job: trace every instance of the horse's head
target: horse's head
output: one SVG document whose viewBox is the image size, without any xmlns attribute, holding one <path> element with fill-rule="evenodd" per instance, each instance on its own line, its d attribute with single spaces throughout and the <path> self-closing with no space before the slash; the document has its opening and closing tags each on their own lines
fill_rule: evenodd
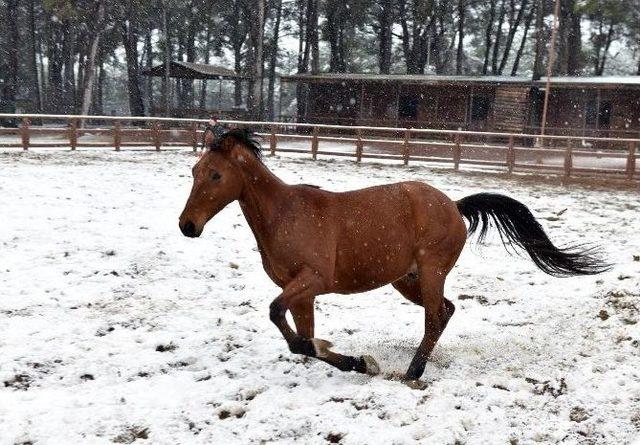
<svg viewBox="0 0 640 445">
<path fill-rule="evenodd" d="M 236 129 L 220 133 L 216 128 L 207 127 L 204 134 L 204 145 L 206 149 L 192 170 L 194 180 L 191 192 L 179 220 L 179 228 L 186 237 L 197 237 L 201 234 L 206 223 L 230 203 L 238 199 L 242 193 L 244 182 L 242 171 L 242 166 L 246 164 L 246 156 L 260 157 L 260 147 L 253 138 L 250 131 L 242 129 Z"/>
</svg>

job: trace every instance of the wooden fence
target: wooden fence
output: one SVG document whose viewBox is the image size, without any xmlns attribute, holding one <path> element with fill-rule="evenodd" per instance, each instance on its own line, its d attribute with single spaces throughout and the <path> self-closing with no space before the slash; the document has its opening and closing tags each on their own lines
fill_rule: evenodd
<svg viewBox="0 0 640 445">
<path fill-rule="evenodd" d="M 220 121 L 229 125 L 252 128 L 267 141 L 269 154 L 284 153 L 309 154 L 314 160 L 321 156 L 352 157 L 359 163 L 364 159 L 391 160 L 407 164 L 416 161 L 451 165 L 456 172 L 463 166 L 497 169 L 512 173 L 517 171 L 572 176 L 610 177 L 632 181 L 640 179 L 636 166 L 637 151 L 640 139 L 624 138 L 605 138 L 490 132 L 483 132 L 385 127 L 349 126 L 280 122 L 227 121 Z M 0 149 L 67 148 L 109 147 L 118 151 L 127 147 L 150 147 L 158 151 L 166 147 L 189 147 L 196 151 L 201 141 L 204 119 L 187 119 L 152 117 L 0 114 L 0 119 L 9 119 L 20 124 L 17 128 L 0 128 Z M 610 148 L 597 150 L 591 147 L 604 145 Z M 37 140 L 47 136 L 54 138 L 47 140 Z M 328 142 L 335 145 L 325 148 Z"/>
</svg>

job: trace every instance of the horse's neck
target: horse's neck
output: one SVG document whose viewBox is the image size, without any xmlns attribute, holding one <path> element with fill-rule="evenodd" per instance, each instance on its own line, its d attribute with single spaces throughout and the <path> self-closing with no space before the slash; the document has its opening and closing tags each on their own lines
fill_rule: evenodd
<svg viewBox="0 0 640 445">
<path fill-rule="evenodd" d="M 239 200 L 243 212 L 260 245 L 263 236 L 272 224 L 272 222 L 277 215 L 282 203 L 287 199 L 287 190 L 289 186 L 272 173 L 265 165 L 252 155 L 248 155 L 242 161 L 242 169 L 244 177 L 244 188 Z"/>
</svg>

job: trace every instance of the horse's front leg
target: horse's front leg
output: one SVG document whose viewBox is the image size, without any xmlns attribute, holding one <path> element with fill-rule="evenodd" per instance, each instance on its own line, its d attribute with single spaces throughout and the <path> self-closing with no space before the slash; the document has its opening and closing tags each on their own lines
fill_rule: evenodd
<svg viewBox="0 0 640 445">
<path fill-rule="evenodd" d="M 291 352 L 317 358 L 343 371 L 356 371 L 362 373 L 375 374 L 379 373 L 379 367 L 373 358 L 368 356 L 356 357 L 342 355 L 329 350 L 332 344 L 325 340 L 313 338 L 314 324 L 313 309 L 315 297 L 324 291 L 324 285 L 321 278 L 310 270 L 305 269 L 285 287 L 282 293 L 270 304 L 270 319 L 278 328 L 287 342 Z M 298 332 L 293 331 L 286 319 L 286 311 L 291 309 Z"/>
</svg>

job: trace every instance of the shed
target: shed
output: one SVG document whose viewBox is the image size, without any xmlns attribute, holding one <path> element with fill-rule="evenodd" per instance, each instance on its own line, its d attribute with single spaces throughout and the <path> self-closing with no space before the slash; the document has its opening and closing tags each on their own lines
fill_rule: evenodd
<svg viewBox="0 0 640 445">
<path fill-rule="evenodd" d="M 283 76 L 281 81 L 296 85 L 298 102 L 297 115 L 288 118 L 306 122 L 336 124 L 472 130 L 479 131 L 499 131 L 519 133 L 539 132 L 546 79 L 534 81 L 529 78 L 509 76 L 461 76 L 382 74 L 348 74 L 325 73 Z M 640 132 L 640 76 L 621 77 L 553 77 L 547 121 L 547 133 L 601 136 L 626 136 L 637 137 Z"/>
<path fill-rule="evenodd" d="M 225 67 L 215 65 L 176 61 L 170 61 L 169 66 L 169 77 L 175 79 L 183 79 L 189 81 L 200 80 L 200 93 L 197 108 L 195 104 L 195 97 L 185 97 L 185 86 L 176 81 L 173 87 L 175 94 L 169 93 L 169 112 L 163 107 L 154 107 L 152 111 L 155 114 L 167 114 L 177 117 L 206 117 L 214 110 L 219 115 L 229 118 L 244 118 L 247 110 L 241 106 L 243 85 L 249 78 Z M 141 72 L 146 76 L 165 78 L 166 73 L 166 64 L 161 64 Z M 208 80 L 217 81 L 217 90 L 213 103 L 207 100 L 207 84 Z M 233 82 L 233 101 L 225 100 L 224 93 L 229 82 Z"/>
</svg>

